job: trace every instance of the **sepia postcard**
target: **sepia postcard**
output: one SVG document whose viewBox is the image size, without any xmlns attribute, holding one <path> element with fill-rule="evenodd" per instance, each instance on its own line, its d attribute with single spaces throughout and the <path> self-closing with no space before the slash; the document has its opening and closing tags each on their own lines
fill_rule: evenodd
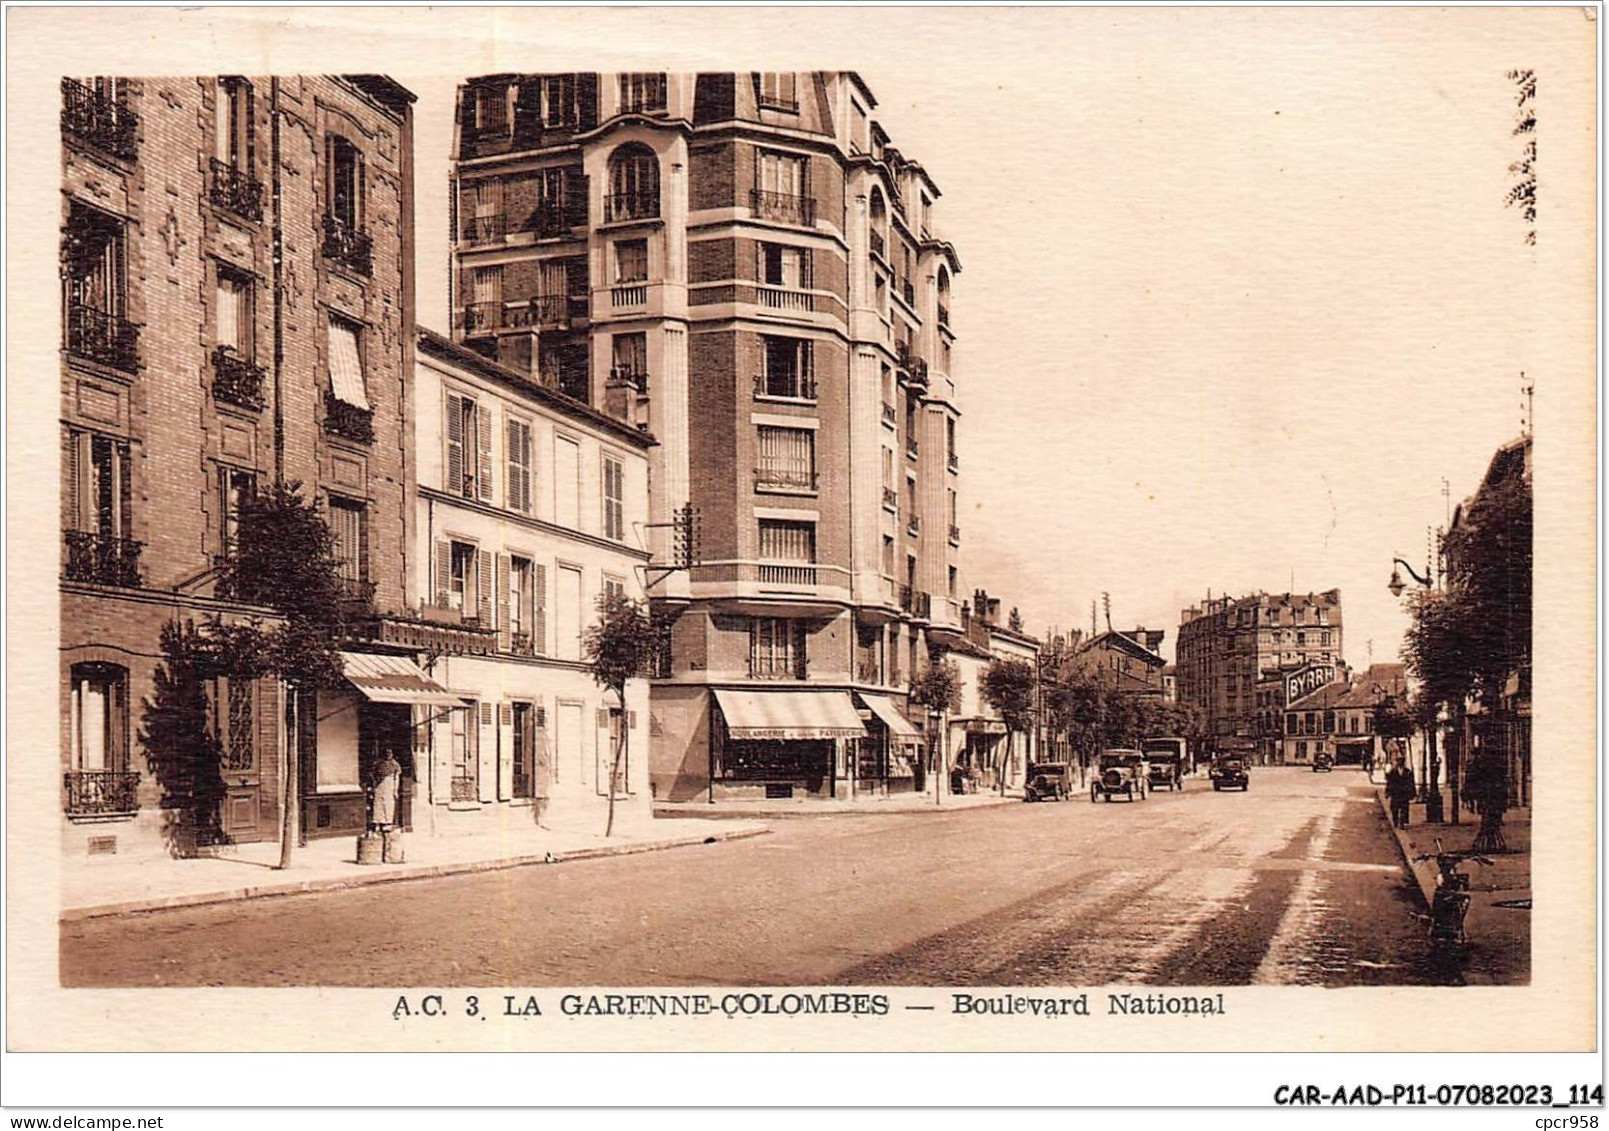
<svg viewBox="0 0 1609 1131">
<path fill-rule="evenodd" d="M 7 1024 L 13 1052 L 625 1051 L 1588 1052 L 1597 1049 L 1597 8 L 331 8 L 8 11 Z M 1493 1079 L 1469 1104 L 1599 1104 L 1583 1079 Z"/>
</svg>

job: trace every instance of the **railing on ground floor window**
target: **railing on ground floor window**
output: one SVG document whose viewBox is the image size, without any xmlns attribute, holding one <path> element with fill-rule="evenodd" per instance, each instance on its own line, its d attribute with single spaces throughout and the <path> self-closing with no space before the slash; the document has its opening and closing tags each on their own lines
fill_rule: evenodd
<svg viewBox="0 0 1609 1131">
<path fill-rule="evenodd" d="M 137 588 L 140 584 L 139 560 L 143 543 L 121 537 L 91 532 L 64 530 L 65 548 L 64 576 L 65 580 Z"/>
<path fill-rule="evenodd" d="M 751 679 L 791 679 L 802 680 L 808 678 L 808 663 L 805 656 L 794 656 L 766 657 L 751 657 L 748 672 Z"/>
<path fill-rule="evenodd" d="M 69 816 L 106 816 L 134 814 L 138 809 L 137 789 L 140 777 L 137 771 L 79 771 L 64 773 L 65 811 Z"/>
</svg>

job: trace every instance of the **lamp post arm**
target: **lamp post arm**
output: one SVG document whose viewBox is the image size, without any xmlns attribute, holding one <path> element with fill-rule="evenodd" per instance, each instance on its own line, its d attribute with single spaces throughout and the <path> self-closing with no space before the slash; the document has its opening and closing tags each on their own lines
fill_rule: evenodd
<svg viewBox="0 0 1609 1131">
<path fill-rule="evenodd" d="M 1427 578 L 1421 575 L 1408 563 L 1399 557 L 1394 559 L 1395 564 L 1399 565 L 1408 572 L 1413 579 L 1421 586 L 1428 589 L 1432 587 L 1432 582 Z"/>
</svg>

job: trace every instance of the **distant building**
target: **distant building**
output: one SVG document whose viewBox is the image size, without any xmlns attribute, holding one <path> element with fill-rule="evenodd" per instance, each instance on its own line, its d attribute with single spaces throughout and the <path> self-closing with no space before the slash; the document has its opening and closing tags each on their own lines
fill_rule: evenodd
<svg viewBox="0 0 1609 1131">
<path fill-rule="evenodd" d="M 1206 744 L 1216 748 L 1236 747 L 1248 751 L 1257 747 L 1259 711 L 1268 711 L 1267 697 L 1259 704 L 1259 685 L 1268 675 L 1302 668 L 1310 664 L 1339 665 L 1343 656 L 1341 598 L 1338 588 L 1320 593 L 1253 594 L 1238 598 L 1211 598 L 1182 612 L 1176 655 L 1179 701 L 1197 708 L 1202 714 Z"/>
<path fill-rule="evenodd" d="M 1402 664 L 1375 664 L 1356 679 L 1343 678 L 1291 699 L 1281 712 L 1283 734 L 1278 738 L 1279 752 L 1275 760 L 1282 764 L 1310 764 L 1321 752 L 1332 755 L 1337 766 L 1381 762 L 1385 750 L 1374 726 L 1375 712 L 1389 700 L 1402 700 L 1407 694 L 1406 670 Z M 1302 687 L 1299 674 L 1286 682 L 1290 688 Z M 1309 668 L 1303 671 L 1313 672 L 1321 669 Z"/>
<path fill-rule="evenodd" d="M 1028 761 L 1033 757 L 1034 734 L 1021 732 L 1009 738 L 1004 720 L 982 693 L 983 673 L 996 661 L 1017 661 L 1030 664 L 1037 672 L 1040 640 L 1000 623 L 1000 600 L 977 589 L 971 603 L 961 608 L 966 637 L 950 647 L 947 658 L 956 662 L 961 674 L 961 703 L 958 712 L 949 719 L 949 764 L 974 772 L 980 788 L 997 788 L 1002 774 L 1008 789 L 1022 785 Z"/>
<path fill-rule="evenodd" d="M 1078 658 L 1105 689 L 1119 694 L 1156 697 L 1160 702 L 1166 699 L 1164 673 L 1167 663 L 1158 651 L 1164 638 L 1164 631 L 1139 627 L 1128 632 L 1108 631 L 1092 638 L 1079 649 Z"/>
</svg>

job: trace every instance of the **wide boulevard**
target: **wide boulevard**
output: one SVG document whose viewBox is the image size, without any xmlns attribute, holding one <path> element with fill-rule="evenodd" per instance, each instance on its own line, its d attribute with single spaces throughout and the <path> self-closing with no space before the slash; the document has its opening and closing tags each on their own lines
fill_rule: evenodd
<svg viewBox="0 0 1609 1131">
<path fill-rule="evenodd" d="M 1428 960 L 1419 913 L 1424 911 L 1368 784 L 1358 771 L 1254 770 L 1249 792 L 1215 792 L 1198 777 L 1181 793 L 1155 793 L 1143 802 L 1016 804 L 938 813 L 820 816 L 772 821 L 772 833 L 750 839 L 637 855 L 64 924 L 60 943 L 64 985 L 670 986 L 675 985 L 1402 985 L 1456 981 L 1457 975 Z"/>
</svg>

